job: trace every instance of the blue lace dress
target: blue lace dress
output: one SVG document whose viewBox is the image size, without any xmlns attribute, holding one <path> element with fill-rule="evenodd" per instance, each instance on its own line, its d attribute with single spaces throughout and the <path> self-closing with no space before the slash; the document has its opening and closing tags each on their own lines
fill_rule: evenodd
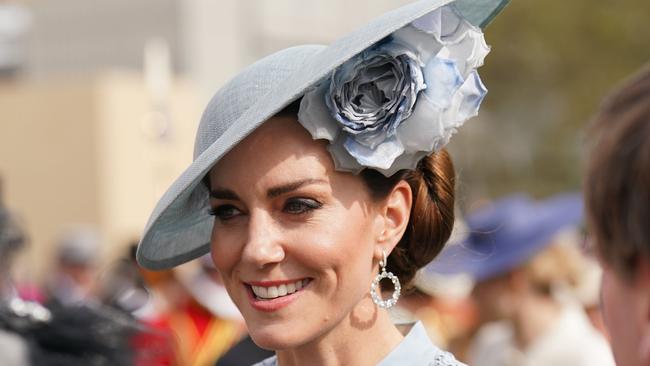
<svg viewBox="0 0 650 366">
<path fill-rule="evenodd" d="M 440 349 L 431 342 L 424 327 L 421 322 L 417 322 L 411 329 L 399 345 L 386 356 L 377 366 L 401 366 L 405 365 L 414 366 L 467 366 L 456 360 L 453 355 Z M 253 366 L 278 366 L 277 358 L 273 356 Z"/>
</svg>

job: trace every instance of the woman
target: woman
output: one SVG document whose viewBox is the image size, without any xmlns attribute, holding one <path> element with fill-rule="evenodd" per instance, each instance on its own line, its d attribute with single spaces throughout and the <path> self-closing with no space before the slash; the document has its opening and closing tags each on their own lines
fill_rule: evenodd
<svg viewBox="0 0 650 366">
<path fill-rule="evenodd" d="M 461 244 L 448 247 L 429 268 L 442 273 L 466 273 L 476 281 L 472 296 L 478 310 L 479 326 L 469 351 L 469 364 L 476 366 L 513 365 L 530 366 L 552 365 L 591 366 L 613 366 L 614 362 L 607 341 L 592 325 L 581 305 L 572 298 L 572 293 L 578 287 L 587 262 L 577 245 L 578 239 L 577 229 L 583 217 L 582 200 L 578 195 L 568 194 L 558 195 L 542 201 L 536 201 L 518 193 L 483 206 L 466 216 L 469 235 Z"/>
<path fill-rule="evenodd" d="M 457 365 L 453 357 L 430 343 L 421 324 L 415 324 L 405 337 L 390 321 L 386 309 L 398 300 L 402 284 L 408 286 L 416 270 L 432 259 L 444 245 L 453 224 L 454 172 L 448 155 L 442 148 L 456 128 L 476 113 L 486 91 L 475 70 L 489 51 L 480 29 L 504 6 L 501 1 L 455 2 L 427 0 L 398 9 L 329 46 L 300 46 L 280 51 L 250 66 L 217 92 L 204 113 L 196 140 L 194 162 L 162 197 L 149 222 L 138 251 L 138 261 L 149 269 L 165 268 L 190 260 L 209 251 L 231 297 L 243 315 L 252 339 L 260 346 L 277 352 L 262 365 L 343 364 L 365 365 L 422 364 Z M 381 297 L 380 286 L 392 291 L 387 300 Z"/>
</svg>

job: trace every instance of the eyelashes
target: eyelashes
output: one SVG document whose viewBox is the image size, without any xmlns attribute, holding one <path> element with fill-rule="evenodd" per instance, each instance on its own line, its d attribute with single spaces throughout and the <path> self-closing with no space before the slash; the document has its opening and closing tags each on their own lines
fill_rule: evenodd
<svg viewBox="0 0 650 366">
<path fill-rule="evenodd" d="M 233 205 L 227 204 L 223 204 L 225 205 L 220 205 L 212 208 L 208 210 L 209 214 L 222 221 L 227 221 L 235 217 L 242 212 Z"/>
<path fill-rule="evenodd" d="M 287 200 L 284 206 L 283 211 L 290 214 L 298 215 L 302 214 L 318 209 L 322 208 L 322 203 L 313 199 L 305 198 L 295 198 Z"/>
<path fill-rule="evenodd" d="M 311 198 L 301 197 L 287 199 L 283 204 L 281 212 L 286 214 L 295 216 L 299 216 L 307 214 L 315 210 L 322 208 L 323 204 L 317 200 Z M 208 210 L 208 213 L 217 219 L 224 222 L 231 220 L 240 216 L 245 215 L 243 211 L 239 209 L 234 205 L 230 204 L 224 204 L 222 205 L 218 205 Z"/>
</svg>

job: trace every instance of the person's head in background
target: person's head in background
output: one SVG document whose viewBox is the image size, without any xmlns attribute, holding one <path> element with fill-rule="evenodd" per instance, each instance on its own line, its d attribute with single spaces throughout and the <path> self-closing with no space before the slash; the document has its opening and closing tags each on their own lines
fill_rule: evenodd
<svg viewBox="0 0 650 366">
<path fill-rule="evenodd" d="M 79 226 L 65 230 L 57 242 L 55 272 L 49 280 L 48 287 L 51 299 L 63 305 L 70 305 L 84 303 L 90 300 L 94 295 L 97 278 L 97 269 L 102 247 L 101 238 L 97 230 L 89 226 Z"/>
<path fill-rule="evenodd" d="M 582 198 L 577 194 L 562 194 L 541 201 L 534 200 L 524 195 L 514 195 L 483 205 L 466 216 L 469 234 L 467 239 L 459 245 L 447 248 L 441 255 L 438 264 L 438 271 L 442 273 L 467 273 L 476 280 L 472 295 L 476 304 L 479 321 L 468 352 L 467 364 L 485 366 L 509 364 L 515 365 L 594 366 L 613 365 L 613 359 L 605 338 L 594 328 L 574 292 L 580 281 L 587 261 L 580 248 L 582 242 L 580 232 L 583 215 Z"/>
<path fill-rule="evenodd" d="M 610 333 L 617 364 L 622 366 L 650 364 L 650 66 L 605 99 L 589 131 L 589 154 L 584 185 L 588 228 L 603 267 L 603 276 L 601 288 L 601 301 L 605 323 Z"/>
<path fill-rule="evenodd" d="M 581 273 L 583 261 L 581 253 L 571 237 L 576 236 L 568 229 L 549 238 L 539 252 L 508 270 L 477 282 L 472 293 L 477 306 L 481 323 L 506 319 L 511 320 L 520 320 L 530 314 L 535 314 L 541 310 L 550 315 L 558 314 L 562 306 L 558 300 L 562 291 L 570 292 L 572 288 L 576 287 Z"/>
<path fill-rule="evenodd" d="M 557 302 L 558 293 L 574 287 L 577 283 L 582 267 L 582 257 L 576 245 L 576 232 L 582 217 L 582 204 L 575 195 L 560 196 L 541 202 L 530 201 L 504 208 L 497 208 L 498 212 L 493 212 L 482 218 L 479 216 L 492 209 L 488 207 L 476 213 L 476 221 L 488 220 L 479 223 L 470 235 L 478 246 L 494 245 L 493 259 L 478 267 L 479 273 L 475 276 L 476 282 L 472 295 L 478 308 L 480 323 L 504 319 L 522 322 L 532 314 L 547 315 L 549 319 L 554 317 L 561 312 L 562 305 Z M 529 333 L 527 341 L 531 341 L 536 336 Z"/>
<path fill-rule="evenodd" d="M 544 201 L 535 201 L 521 194 L 506 197 L 485 205 L 467 215 L 468 236 L 465 241 L 443 253 L 436 266 L 441 273 L 465 272 L 476 281 L 472 294 L 478 310 L 481 323 L 505 319 L 516 319 L 530 307 L 539 310 L 541 306 L 552 312 L 560 311 L 555 299 L 558 290 L 575 285 L 581 269 L 581 254 L 576 245 L 576 231 L 582 221 L 582 202 L 578 195 L 560 195 Z"/>
<path fill-rule="evenodd" d="M 13 259 L 18 252 L 24 247 L 26 240 L 26 236 L 22 228 L 17 222 L 15 217 L 4 204 L 2 185 L 2 181 L 0 178 L 0 301 L 5 298 L 13 295 L 14 290 L 11 280 L 11 270 Z"/>
</svg>

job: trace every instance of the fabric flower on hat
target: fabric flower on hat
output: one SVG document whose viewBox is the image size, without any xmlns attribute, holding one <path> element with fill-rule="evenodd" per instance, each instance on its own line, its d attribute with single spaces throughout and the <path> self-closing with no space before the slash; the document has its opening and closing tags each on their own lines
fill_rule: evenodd
<svg viewBox="0 0 650 366">
<path fill-rule="evenodd" d="M 328 79 L 322 81 L 303 96 L 298 117 L 299 122 L 309 131 L 314 139 L 326 139 L 330 142 L 329 149 L 337 169 L 357 173 L 366 167 L 378 170 L 388 177 L 401 169 L 414 169 L 418 161 L 428 153 L 441 149 L 464 122 L 477 114 L 481 102 L 487 92 L 476 71 L 489 51 L 480 29 L 472 25 L 455 12 L 451 4 L 427 14 L 393 33 L 383 41 L 365 50 L 336 69 Z"/>
</svg>

